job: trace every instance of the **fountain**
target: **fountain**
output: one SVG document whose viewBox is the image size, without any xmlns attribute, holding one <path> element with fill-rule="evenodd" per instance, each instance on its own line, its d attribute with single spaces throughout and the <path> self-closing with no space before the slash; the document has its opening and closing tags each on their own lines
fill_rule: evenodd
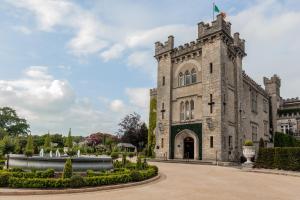
<svg viewBox="0 0 300 200">
<path fill-rule="evenodd" d="M 56 157 L 60 157 L 60 154 L 59 149 L 57 149 L 55 155 Z"/>
<path fill-rule="evenodd" d="M 77 153 L 77 157 L 80 157 L 80 150 L 78 150 Z"/>
<path fill-rule="evenodd" d="M 52 149 L 49 154 L 50 158 L 54 157 L 53 156 L 52 153 Z"/>
<path fill-rule="evenodd" d="M 40 157 L 44 157 L 44 151 L 43 147 L 40 151 L 39 155 Z"/>
</svg>

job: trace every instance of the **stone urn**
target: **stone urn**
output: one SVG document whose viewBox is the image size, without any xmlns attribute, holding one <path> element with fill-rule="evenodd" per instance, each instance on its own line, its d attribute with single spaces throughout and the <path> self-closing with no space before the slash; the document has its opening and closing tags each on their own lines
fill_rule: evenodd
<svg viewBox="0 0 300 200">
<path fill-rule="evenodd" d="M 251 157 L 252 159 L 255 155 L 255 146 L 243 146 L 243 154 L 247 160 L 244 164 L 252 164 Z"/>
</svg>

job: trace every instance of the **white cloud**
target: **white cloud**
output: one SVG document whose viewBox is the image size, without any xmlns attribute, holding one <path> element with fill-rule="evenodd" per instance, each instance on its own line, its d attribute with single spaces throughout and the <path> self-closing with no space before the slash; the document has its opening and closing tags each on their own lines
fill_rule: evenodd
<svg viewBox="0 0 300 200">
<path fill-rule="evenodd" d="M 156 72 L 156 65 L 155 60 L 152 55 L 151 51 L 135 51 L 130 54 L 127 59 L 127 65 L 131 68 L 140 70 L 146 72 L 152 76 L 154 79 Z"/>
<path fill-rule="evenodd" d="M 133 105 L 140 108 L 145 109 L 147 109 L 149 106 L 149 88 L 126 88 L 125 92 L 129 99 L 129 102 Z"/>
<path fill-rule="evenodd" d="M 270 76 L 276 73 L 282 78 L 282 95 L 286 97 L 296 95 L 300 96 L 300 91 L 292 86 L 298 79 L 299 69 L 297 65 L 298 61 L 298 52 L 300 52 L 300 40 L 297 39 L 300 34 L 300 12 L 293 11 L 285 7 L 282 2 L 273 0 L 267 0 L 265 1 L 258 1 L 258 3 L 253 6 L 246 9 L 233 16 L 229 19 L 232 23 L 232 28 L 236 31 L 241 32 L 240 36 L 246 40 L 246 50 L 248 55 L 245 59 L 244 69 L 262 85 L 262 75 L 266 76 Z"/>
<path fill-rule="evenodd" d="M 119 112 L 123 111 L 123 110 L 125 106 L 122 100 L 116 99 L 117 100 L 113 100 L 110 104 L 110 109 L 115 112 Z"/>
<path fill-rule="evenodd" d="M 100 54 L 100 55 L 104 60 L 106 62 L 112 59 L 114 59 L 119 58 L 125 49 L 123 45 L 120 44 L 116 44 L 112 46 L 112 47 L 105 51 Z"/>
</svg>

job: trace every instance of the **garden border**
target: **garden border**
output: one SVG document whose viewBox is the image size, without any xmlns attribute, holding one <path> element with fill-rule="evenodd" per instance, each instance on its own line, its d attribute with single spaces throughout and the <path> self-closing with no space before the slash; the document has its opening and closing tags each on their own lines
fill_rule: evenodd
<svg viewBox="0 0 300 200">
<path fill-rule="evenodd" d="M 109 185 L 104 186 L 88 187 L 79 188 L 55 189 L 42 189 L 44 190 L 39 189 L 35 189 L 25 188 L 26 189 L 2 188 L 6 190 L 7 191 L 0 191 L 0 196 L 10 196 L 31 195 L 35 195 L 64 194 L 78 193 L 89 192 L 94 192 L 98 191 L 111 190 L 124 188 L 142 185 L 150 183 L 161 180 L 161 178 L 165 176 L 160 173 L 153 177 L 152 178 L 137 182 L 132 182 L 123 184 Z"/>
</svg>

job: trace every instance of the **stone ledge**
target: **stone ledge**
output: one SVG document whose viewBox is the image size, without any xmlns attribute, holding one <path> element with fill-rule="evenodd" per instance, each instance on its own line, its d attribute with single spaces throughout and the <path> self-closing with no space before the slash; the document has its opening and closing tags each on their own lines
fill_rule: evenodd
<svg viewBox="0 0 300 200">
<path fill-rule="evenodd" d="M 300 177 L 300 172 L 290 171 L 279 170 L 273 169 L 260 169 L 252 168 L 254 169 L 245 168 L 240 169 L 245 172 L 249 172 L 260 173 L 267 174 L 282 175 L 289 176 Z"/>
<path fill-rule="evenodd" d="M 154 177 L 151 178 L 143 181 L 123 184 L 113 185 L 102 186 L 94 187 L 82 188 L 74 189 L 76 188 L 64 189 L 32 189 L 28 188 L 24 189 L 12 188 L 1 188 L 0 195 L 1 196 L 11 196 L 32 195 L 45 195 L 52 194 L 50 195 L 57 194 L 65 194 L 76 193 L 91 192 L 109 190 L 119 189 L 124 188 L 142 185 L 160 180 L 163 176 L 160 172 L 159 174 Z"/>
</svg>

